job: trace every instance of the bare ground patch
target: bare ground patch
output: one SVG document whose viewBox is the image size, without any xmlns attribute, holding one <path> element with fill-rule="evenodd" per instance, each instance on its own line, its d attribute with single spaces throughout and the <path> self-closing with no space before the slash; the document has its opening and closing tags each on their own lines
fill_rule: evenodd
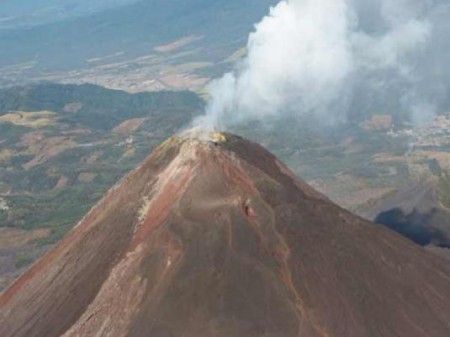
<svg viewBox="0 0 450 337">
<path fill-rule="evenodd" d="M 35 240 L 39 239 L 44 238 L 50 235 L 50 229 L 40 229 L 32 231 L 28 231 L 11 228 L 0 228 L 0 249 L 8 249 L 17 248 L 25 245 Z"/>
<path fill-rule="evenodd" d="M 18 111 L 17 112 L 13 112 L 0 116 L 0 123 L 10 123 L 19 126 L 23 126 L 31 128 L 39 128 L 56 124 L 55 117 L 56 114 L 54 112 L 48 111 L 24 112 Z"/>
<path fill-rule="evenodd" d="M 204 37 L 203 36 L 191 35 L 186 37 L 185 37 L 167 44 L 158 46 L 153 49 L 158 52 L 163 53 L 170 52 L 174 51 L 195 41 L 200 40 Z"/>
<path fill-rule="evenodd" d="M 119 125 L 112 130 L 114 133 L 123 134 L 127 134 L 135 131 L 140 128 L 140 127 L 146 120 L 146 118 L 134 118 L 136 119 L 131 119 L 124 122 Z"/>
</svg>

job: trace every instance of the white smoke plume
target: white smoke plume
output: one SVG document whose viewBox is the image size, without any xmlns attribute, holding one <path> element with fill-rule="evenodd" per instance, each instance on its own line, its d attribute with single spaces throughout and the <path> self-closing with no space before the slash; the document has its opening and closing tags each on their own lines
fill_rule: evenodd
<svg viewBox="0 0 450 337">
<path fill-rule="evenodd" d="M 436 57 L 435 45 L 442 45 L 442 37 L 450 32 L 450 27 L 442 25 L 449 19 L 450 8 L 436 0 L 285 0 L 278 3 L 262 21 L 255 25 L 255 31 L 249 35 L 246 57 L 235 65 L 234 70 L 209 85 L 210 100 L 207 106 L 205 115 L 196 120 L 194 124 L 205 129 L 217 128 L 222 129 L 253 119 L 262 120 L 266 117 L 311 114 L 327 124 L 342 121 L 355 115 L 373 112 L 393 112 L 377 110 L 401 109 L 419 120 L 425 120 L 437 110 L 446 96 L 450 75 L 441 74 L 446 62 L 444 57 Z M 449 45 L 443 49 L 450 50 Z"/>
</svg>

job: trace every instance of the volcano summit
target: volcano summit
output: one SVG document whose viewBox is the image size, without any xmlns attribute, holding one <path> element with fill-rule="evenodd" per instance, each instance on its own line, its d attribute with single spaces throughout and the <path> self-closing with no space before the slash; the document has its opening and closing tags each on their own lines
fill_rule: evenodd
<svg viewBox="0 0 450 337">
<path fill-rule="evenodd" d="M 173 137 L 156 149 L 151 156 L 113 188 L 57 246 L 33 266 L 0 296 L 0 336 L 15 337 L 94 336 L 211 337 L 450 337 L 450 263 L 386 229 L 377 227 L 339 208 L 299 179 L 275 157 L 259 145 L 230 134 L 218 134 L 213 141 Z"/>
</svg>

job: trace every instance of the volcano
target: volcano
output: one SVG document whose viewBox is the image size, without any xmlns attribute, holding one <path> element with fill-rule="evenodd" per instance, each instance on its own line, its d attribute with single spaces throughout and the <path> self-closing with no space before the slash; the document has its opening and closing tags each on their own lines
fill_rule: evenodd
<svg viewBox="0 0 450 337">
<path fill-rule="evenodd" d="M 0 297 L 0 336 L 13 337 L 93 336 L 217 337 L 450 337 L 450 263 L 393 232 L 357 217 L 335 205 L 298 178 L 274 156 L 261 146 L 231 134 L 219 134 L 209 139 L 174 137 L 162 144 L 140 165 L 111 190 L 59 244 L 18 279 Z"/>
</svg>

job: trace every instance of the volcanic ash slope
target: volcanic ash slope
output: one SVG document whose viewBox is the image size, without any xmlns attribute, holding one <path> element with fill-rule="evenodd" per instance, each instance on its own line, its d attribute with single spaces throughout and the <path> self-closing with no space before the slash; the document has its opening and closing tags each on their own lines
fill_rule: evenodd
<svg viewBox="0 0 450 337">
<path fill-rule="evenodd" d="M 165 142 L 135 170 L 127 176 L 100 201 L 66 238 L 15 282 L 0 298 L 0 336 L 13 337 L 93 336 L 203 337 L 450 337 L 450 263 L 390 231 L 373 225 L 336 206 L 308 186 L 263 147 L 228 133 L 214 136 L 214 141 L 174 137 Z"/>
</svg>

